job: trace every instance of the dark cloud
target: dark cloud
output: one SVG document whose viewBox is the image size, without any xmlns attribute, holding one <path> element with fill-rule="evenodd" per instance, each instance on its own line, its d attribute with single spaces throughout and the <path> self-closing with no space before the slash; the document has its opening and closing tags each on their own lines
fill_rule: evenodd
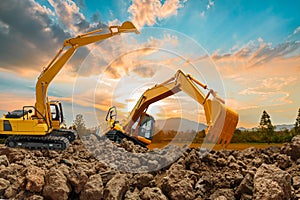
<svg viewBox="0 0 300 200">
<path fill-rule="evenodd" d="M 229 59 L 233 59 L 237 60 L 242 59 L 247 62 L 252 66 L 263 64 L 272 60 L 276 58 L 286 58 L 290 57 L 295 54 L 294 53 L 298 51 L 300 47 L 300 43 L 297 41 L 287 41 L 274 46 L 268 43 L 265 43 L 261 41 L 259 44 L 254 44 L 252 43 L 247 46 L 235 51 L 236 52 L 230 53 L 220 54 L 217 52 L 212 55 L 212 59 L 218 62 L 224 61 Z"/>
<path fill-rule="evenodd" d="M 92 21 L 97 23 L 98 21 L 99 23 L 100 19 L 101 16 L 99 11 L 95 12 L 92 16 Z"/>
<path fill-rule="evenodd" d="M 59 18 L 59 12 L 48 9 L 31 0 L 10 0 L 8 1 L 0 1 L 0 52 L 0 67 L 14 71 L 18 71 L 18 69 L 30 68 L 39 71 L 48 64 L 62 45 L 64 40 L 71 37 L 72 33 L 61 27 L 65 27 L 58 22 L 54 21 L 54 18 Z M 107 26 L 98 20 L 93 22 L 92 24 L 85 20 L 83 16 L 80 12 L 74 12 L 74 18 L 78 20 L 73 25 L 78 28 L 78 31 L 82 33 L 101 28 L 107 30 Z M 86 47 L 81 47 L 69 62 L 73 67 L 73 71 L 77 71 L 82 60 L 88 55 L 89 51 Z"/>
<path fill-rule="evenodd" d="M 54 56 L 56 51 L 62 42 L 64 38 L 70 36 L 57 26 L 51 24 L 51 20 L 45 10 L 39 10 L 38 5 L 31 1 L 27 0 L 20 1 L 16 0 L 11 0 L 9 1 L 0 1 L 0 21 L 1 21 L 8 25 L 8 33 L 0 32 L 0 44 L 1 42 L 0 51 L 1 51 L 0 58 L 0 66 L 3 68 L 7 68 L 16 69 L 22 67 L 29 66 L 32 68 L 40 68 L 46 58 L 49 54 Z"/>
<path fill-rule="evenodd" d="M 300 47 L 300 43 L 295 41 L 291 42 L 287 42 L 281 43 L 274 47 L 273 47 L 269 44 L 264 44 L 254 52 L 253 61 L 255 61 L 255 65 L 264 63 L 269 61 L 277 57 L 288 57 L 289 55 Z"/>
</svg>

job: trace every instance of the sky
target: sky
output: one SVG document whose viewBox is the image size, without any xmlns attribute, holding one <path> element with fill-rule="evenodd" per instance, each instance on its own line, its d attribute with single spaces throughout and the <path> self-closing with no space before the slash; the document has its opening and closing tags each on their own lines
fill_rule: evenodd
<svg viewBox="0 0 300 200">
<path fill-rule="evenodd" d="M 273 124 L 294 124 L 300 105 L 300 24 L 299 1 L 217 0 L 112 0 L 1 0 L 0 8 L 0 113 L 20 109 L 25 105 L 35 105 L 35 86 L 37 78 L 42 70 L 55 55 L 65 39 L 100 28 L 105 32 L 108 26 L 119 25 L 125 21 L 132 21 L 141 34 L 126 33 L 96 44 L 80 48 L 52 82 L 48 92 L 49 99 L 57 99 L 62 100 L 67 124 L 70 126 L 76 114 L 83 113 L 87 125 L 92 126 L 101 123 L 108 108 L 112 105 L 118 106 L 121 120 L 125 118 L 143 92 L 147 89 L 172 77 L 178 69 L 190 74 L 218 92 L 229 107 L 235 109 L 239 114 L 239 127 L 251 128 L 258 125 L 263 110 L 267 111 L 271 117 Z M 201 122 L 205 121 L 202 107 L 184 94 L 178 94 L 149 106 L 149 112 L 159 119 L 174 117 L 182 117 Z"/>
</svg>

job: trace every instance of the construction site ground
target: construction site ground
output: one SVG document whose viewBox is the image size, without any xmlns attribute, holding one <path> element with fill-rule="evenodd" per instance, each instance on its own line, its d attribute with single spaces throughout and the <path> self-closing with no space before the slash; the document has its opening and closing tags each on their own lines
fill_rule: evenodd
<svg viewBox="0 0 300 200">
<path fill-rule="evenodd" d="M 250 147 L 243 150 L 235 150 L 227 149 L 206 151 L 200 148 L 187 148 L 177 157 L 172 157 L 181 148 L 172 146 L 163 151 L 166 158 L 159 153 L 150 158 L 147 153 L 158 150 L 148 150 L 139 147 L 128 141 L 123 141 L 118 150 L 111 144 L 101 142 L 88 151 L 86 147 L 94 145 L 95 141 L 91 140 L 87 141 L 76 140 L 64 151 L 13 149 L 0 144 L 0 199 L 25 199 L 30 200 L 55 199 L 129 199 L 155 199 L 159 200 L 174 199 L 216 199 L 220 200 L 243 199 L 300 199 L 300 136 L 295 136 L 291 143 L 286 143 L 281 146 L 271 146 L 264 148 Z M 97 158 L 107 159 L 113 162 L 125 160 L 123 167 L 115 168 L 111 165 Z M 125 151 L 135 155 L 135 160 L 127 160 Z M 125 172 L 137 168 L 146 170 L 142 173 L 132 172 Z M 175 159 L 167 165 L 162 166 L 162 160 L 167 161 L 171 158 Z"/>
</svg>

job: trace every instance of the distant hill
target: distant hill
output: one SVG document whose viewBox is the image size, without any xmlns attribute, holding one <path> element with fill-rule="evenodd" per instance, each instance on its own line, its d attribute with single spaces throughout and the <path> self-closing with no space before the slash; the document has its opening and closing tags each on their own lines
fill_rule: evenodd
<svg viewBox="0 0 300 200">
<path fill-rule="evenodd" d="M 205 130 L 207 126 L 205 124 L 201 123 L 197 123 L 197 122 L 182 118 L 168 118 L 170 119 L 162 120 L 156 120 L 155 122 L 155 126 L 164 131 L 173 130 L 177 130 L 181 132 L 195 131 L 197 132 L 203 130 Z M 275 125 L 275 131 L 278 131 L 286 129 L 290 131 L 294 126 L 294 124 L 282 124 L 278 125 Z M 242 131 L 246 131 L 246 130 L 250 131 L 254 129 L 254 130 L 258 129 L 257 127 L 249 128 L 240 127 L 236 129 L 238 129 Z"/>
<path fill-rule="evenodd" d="M 191 131 L 193 130 L 197 132 L 202 130 L 206 129 L 207 126 L 204 124 L 193 121 L 187 119 L 175 118 L 168 118 L 170 119 L 162 120 L 156 120 L 155 122 L 155 126 L 164 131 L 172 130 L 176 130 L 182 132 L 186 132 Z"/>
<path fill-rule="evenodd" d="M 280 125 L 275 125 L 275 131 L 278 131 L 286 129 L 290 131 L 293 127 L 294 129 L 294 124 L 282 124 Z M 259 128 L 256 127 L 250 128 L 238 127 L 240 128 L 236 128 L 242 131 L 246 131 L 247 130 L 249 131 L 253 129 L 255 130 Z"/>
<path fill-rule="evenodd" d="M 284 124 L 280 125 L 274 125 L 276 126 L 275 130 L 278 131 L 286 129 L 290 131 L 293 127 L 294 129 L 294 124 L 288 124 L 290 125 Z"/>
</svg>

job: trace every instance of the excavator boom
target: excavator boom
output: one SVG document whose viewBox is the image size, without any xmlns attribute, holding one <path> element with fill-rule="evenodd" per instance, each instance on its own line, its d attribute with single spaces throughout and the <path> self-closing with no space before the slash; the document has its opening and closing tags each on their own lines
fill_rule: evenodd
<svg viewBox="0 0 300 200">
<path fill-rule="evenodd" d="M 45 117 L 48 123 L 50 120 L 48 115 L 47 115 L 49 107 L 47 104 L 47 93 L 48 87 L 52 81 L 62 68 L 68 61 L 73 55 L 79 47 L 85 46 L 90 44 L 104 40 L 119 34 L 124 33 L 132 32 L 139 33 L 135 27 L 132 23 L 127 21 L 120 26 L 110 26 L 109 28 L 110 32 L 105 34 L 97 34 L 103 30 L 101 29 L 97 30 L 68 39 L 65 40 L 62 48 L 58 52 L 54 58 L 49 64 L 41 73 L 36 84 L 36 103 L 35 107 L 39 112 L 35 112 L 38 117 Z M 69 46 L 69 48 L 65 52 L 64 49 Z M 44 116 L 40 116 L 40 112 L 41 114 Z"/>
</svg>

